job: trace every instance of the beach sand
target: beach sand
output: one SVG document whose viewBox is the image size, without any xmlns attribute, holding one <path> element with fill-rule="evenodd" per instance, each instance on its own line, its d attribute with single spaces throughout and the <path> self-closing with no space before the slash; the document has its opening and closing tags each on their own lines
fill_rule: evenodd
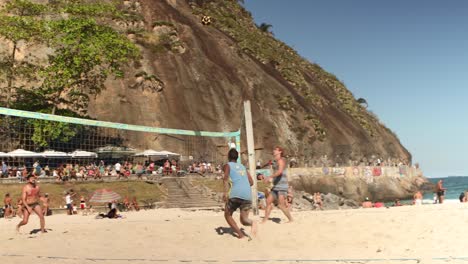
<svg viewBox="0 0 468 264">
<path fill-rule="evenodd" d="M 135 212 L 124 212 L 125 219 L 96 219 L 92 216 L 80 216 L 54 215 L 46 218 L 47 234 L 28 234 L 39 227 L 38 217 L 34 215 L 30 218 L 30 223 L 22 228 L 21 234 L 16 234 L 15 227 L 20 218 L 0 219 L 0 262 L 5 263 L 100 263 L 104 264 L 125 263 L 466 263 L 468 256 L 466 245 L 468 210 L 467 204 L 447 204 L 441 205 L 408 206 L 387 208 L 357 209 L 329 211 L 311 211 L 293 212 L 294 223 L 287 224 L 285 218 L 279 210 L 275 209 L 272 213 L 273 220 L 259 226 L 257 237 L 250 241 L 237 239 L 230 234 L 222 212 L 173 209 L 163 209 Z M 236 211 L 234 216 L 237 222 L 239 215 Z M 250 233 L 250 227 L 245 227 L 246 231 Z"/>
</svg>

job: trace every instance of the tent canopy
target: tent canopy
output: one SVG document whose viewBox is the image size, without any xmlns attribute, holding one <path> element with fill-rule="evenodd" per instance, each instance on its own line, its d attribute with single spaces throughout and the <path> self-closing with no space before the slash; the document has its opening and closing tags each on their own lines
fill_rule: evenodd
<svg viewBox="0 0 468 264">
<path fill-rule="evenodd" d="M 8 156 L 13 157 L 41 157 L 41 154 L 35 152 L 29 151 L 22 149 L 17 149 L 7 153 Z"/>
<path fill-rule="evenodd" d="M 77 150 L 69 154 L 69 156 L 73 157 L 74 158 L 95 158 L 97 157 L 97 153 L 85 151 Z"/>
<path fill-rule="evenodd" d="M 46 150 L 46 151 L 39 153 L 42 157 L 51 158 L 55 158 L 66 157 L 70 156 L 67 153 L 53 150 Z"/>
<path fill-rule="evenodd" d="M 151 157 L 162 158 L 180 157 L 180 154 L 167 151 L 158 151 L 150 149 L 139 153 L 136 153 L 135 156 Z"/>
</svg>

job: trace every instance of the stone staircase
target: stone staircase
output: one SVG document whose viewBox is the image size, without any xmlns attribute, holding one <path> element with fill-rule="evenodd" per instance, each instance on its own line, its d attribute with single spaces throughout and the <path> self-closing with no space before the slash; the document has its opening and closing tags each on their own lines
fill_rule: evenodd
<svg viewBox="0 0 468 264">
<path fill-rule="evenodd" d="M 167 198 L 165 202 L 162 206 L 166 208 L 221 208 L 222 204 L 218 202 L 211 198 L 204 195 L 198 190 L 193 187 L 188 179 L 183 177 L 168 177 L 161 180 L 168 190 L 168 194 Z"/>
</svg>

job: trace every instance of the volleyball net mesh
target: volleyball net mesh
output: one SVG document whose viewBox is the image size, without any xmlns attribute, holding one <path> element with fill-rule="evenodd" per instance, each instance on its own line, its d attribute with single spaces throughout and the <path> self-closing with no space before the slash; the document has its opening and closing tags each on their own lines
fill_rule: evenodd
<svg viewBox="0 0 468 264">
<path fill-rule="evenodd" d="M 227 150 L 233 146 L 239 148 L 240 142 L 240 132 L 219 132 L 195 131 L 141 126 L 61 116 L 4 108 L 0 107 L 0 151 L 3 159 L 16 159 L 27 156 L 29 154 L 11 156 L 7 154 L 19 149 L 39 153 L 50 150 L 68 153 L 68 160 L 82 158 L 97 159 L 109 162 L 132 160 L 138 157 L 151 158 L 151 154 L 136 155 L 146 150 L 167 151 L 178 154 L 181 163 L 204 162 L 218 163 L 225 161 Z M 156 155 L 152 159 L 161 158 L 163 156 Z M 85 152 L 91 152 L 87 157 Z M 80 155 L 72 155 L 76 152 Z"/>
</svg>

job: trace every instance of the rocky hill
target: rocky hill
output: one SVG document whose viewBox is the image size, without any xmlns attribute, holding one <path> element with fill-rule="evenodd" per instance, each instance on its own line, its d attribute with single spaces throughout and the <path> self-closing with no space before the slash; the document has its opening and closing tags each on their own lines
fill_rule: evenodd
<svg viewBox="0 0 468 264">
<path fill-rule="evenodd" d="M 306 60 L 267 31 L 263 31 L 256 26 L 251 15 L 237 0 L 202 1 L 178 0 L 124 0 L 120 7 L 135 15 L 132 21 L 114 25 L 138 46 L 142 55 L 138 62 L 127 66 L 124 79 L 108 79 L 104 90 L 91 99 L 86 114 L 95 119 L 141 125 L 183 129 L 211 131 L 235 131 L 242 127 L 243 100 L 251 100 L 252 106 L 256 147 L 265 149 L 259 152 L 260 156 L 267 156 L 275 145 L 285 146 L 290 156 L 296 157 L 299 162 L 316 160 L 326 154 L 330 162 L 346 163 L 350 160 L 360 160 L 374 156 L 386 160 L 390 158 L 411 162 L 411 155 L 401 144 L 396 135 L 383 125 L 376 116 L 366 110 L 336 77 L 312 62 Z M 152 148 L 149 137 L 129 138 L 132 144 Z M 162 142 L 161 147 L 171 147 Z M 203 17 L 208 23 L 202 23 Z"/>
</svg>

